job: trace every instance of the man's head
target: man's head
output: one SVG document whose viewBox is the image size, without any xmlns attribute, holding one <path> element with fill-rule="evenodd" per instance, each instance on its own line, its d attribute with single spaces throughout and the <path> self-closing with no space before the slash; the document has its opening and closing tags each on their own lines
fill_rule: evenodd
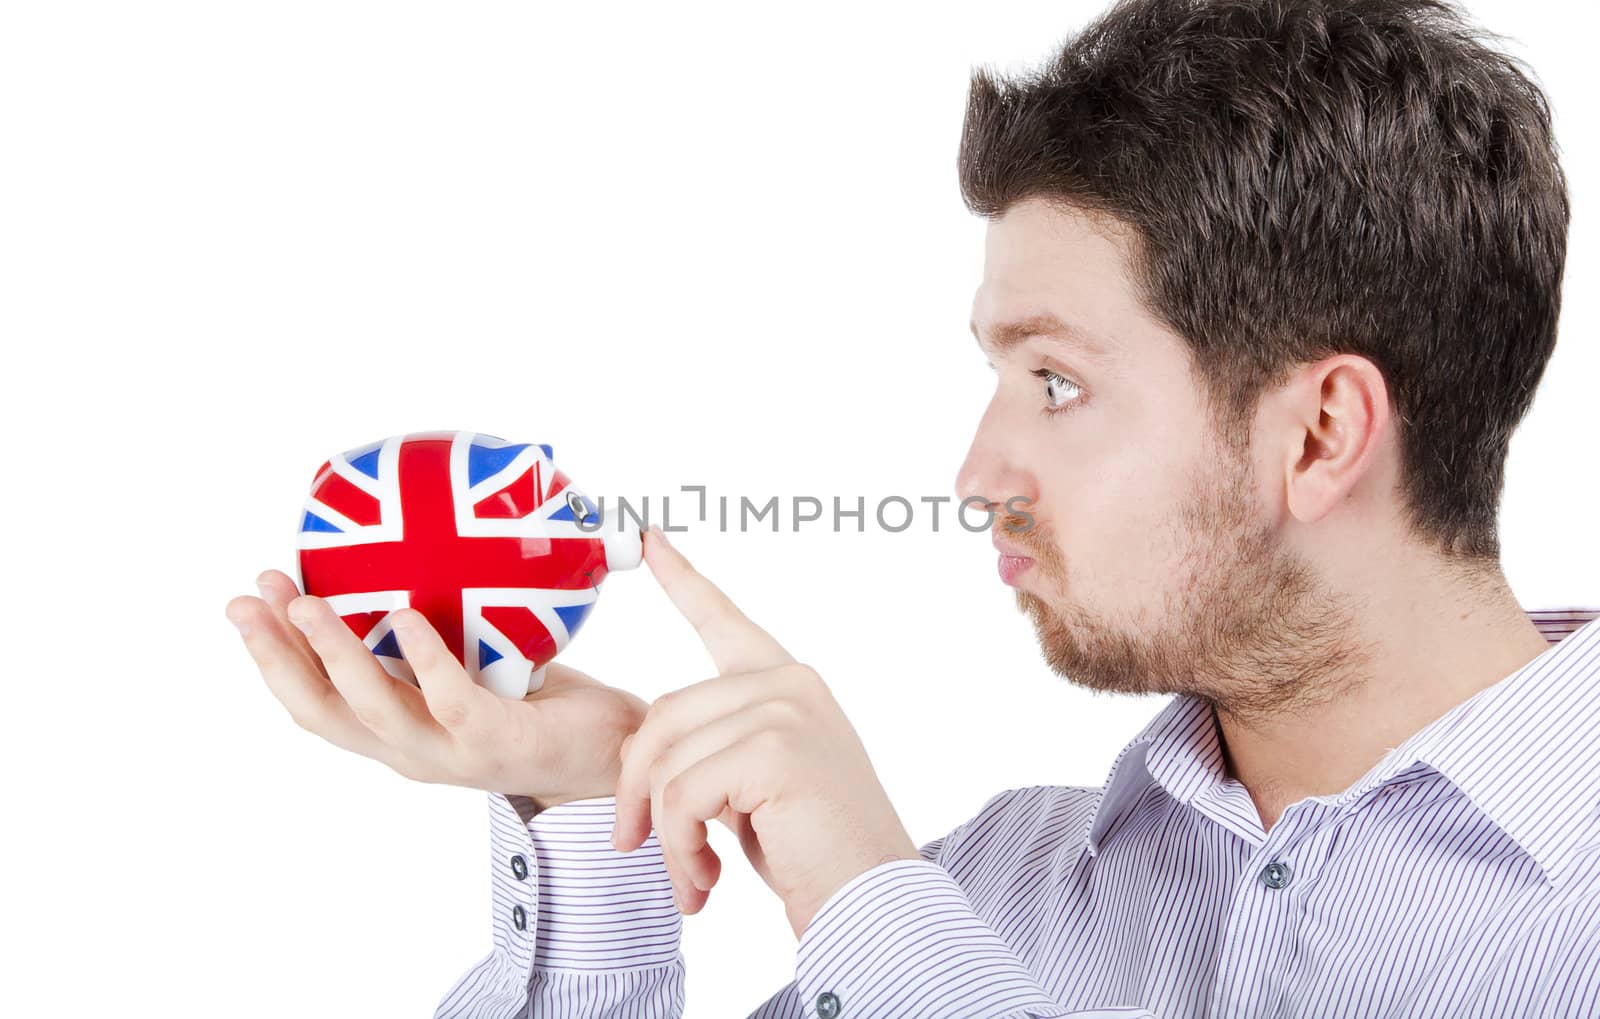
<svg viewBox="0 0 1600 1019">
<path fill-rule="evenodd" d="M 963 198 L 990 222 L 984 279 L 973 304 L 973 324 L 998 383 L 957 482 L 960 496 L 1031 498 L 1032 530 L 996 534 L 1036 560 L 1018 579 L 1018 604 L 1034 618 L 1048 661 L 1062 673 L 1097 689 L 1191 692 L 1259 711 L 1333 693 L 1311 681 L 1361 652 L 1351 638 L 1362 597 L 1399 560 L 1466 578 L 1498 570 L 1496 519 L 1509 437 L 1526 412 L 1554 345 L 1569 209 L 1544 97 L 1509 58 L 1482 45 L 1447 6 L 1430 0 L 1130 0 L 1076 35 L 1041 73 L 1009 82 L 975 70 L 960 157 Z M 1050 316 L 1077 335 L 1052 338 Z"/>
</svg>

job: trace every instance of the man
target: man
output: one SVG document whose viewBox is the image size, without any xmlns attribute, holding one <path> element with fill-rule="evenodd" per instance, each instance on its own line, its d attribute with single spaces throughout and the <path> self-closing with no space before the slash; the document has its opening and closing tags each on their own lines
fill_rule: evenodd
<svg viewBox="0 0 1600 1019">
<path fill-rule="evenodd" d="M 589 702 L 586 732 L 616 733 L 616 768 L 547 753 L 539 769 L 510 762 L 536 714 L 475 689 L 424 625 L 401 639 L 423 688 L 393 684 L 325 607 L 269 573 L 262 606 L 231 603 L 269 682 L 302 724 L 414 777 L 501 790 L 490 795 L 495 948 L 440 1001 L 437 1016 L 678 1015 L 684 1003 L 679 910 L 696 911 L 719 874 L 704 824 L 721 820 L 786 907 L 798 938 L 796 979 L 756 1010 L 756 1017 L 1594 1016 L 1600 1013 L 1600 636 L 1595 611 L 1524 612 L 1500 572 L 1496 520 L 1508 440 L 1527 410 L 1555 343 L 1569 210 L 1544 98 L 1510 60 L 1480 44 L 1449 7 L 1427 0 L 1126 0 L 1069 41 L 1040 74 L 1009 82 L 975 73 L 959 160 L 964 198 L 990 225 L 971 327 L 998 380 L 956 485 L 999 511 L 1000 568 L 1056 672 L 1092 689 L 1176 695 L 1116 759 L 1104 786 L 1008 788 L 940 840 L 912 844 L 827 688 L 651 531 L 645 559 L 717 660 L 718 677 L 660 699 L 645 712 L 571 672 L 557 673 L 545 716 Z M 308 643 L 282 623 L 304 617 Z"/>
</svg>

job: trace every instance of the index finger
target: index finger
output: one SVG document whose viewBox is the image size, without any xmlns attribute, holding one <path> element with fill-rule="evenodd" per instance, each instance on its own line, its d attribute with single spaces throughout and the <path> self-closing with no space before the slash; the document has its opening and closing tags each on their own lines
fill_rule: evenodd
<svg viewBox="0 0 1600 1019">
<path fill-rule="evenodd" d="M 658 526 L 653 525 L 645 532 L 644 559 L 674 605 L 694 627 L 721 674 L 755 671 L 793 663 L 794 659 L 773 637 L 743 614 L 724 593 L 700 573 L 672 546 Z"/>
</svg>

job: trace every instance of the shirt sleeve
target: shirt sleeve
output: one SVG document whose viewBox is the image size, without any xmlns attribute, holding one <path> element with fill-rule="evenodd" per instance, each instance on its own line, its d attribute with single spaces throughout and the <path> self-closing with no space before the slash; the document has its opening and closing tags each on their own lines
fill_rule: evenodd
<svg viewBox="0 0 1600 1019">
<path fill-rule="evenodd" d="M 863 1019 L 889 1015 L 952 1019 L 1160 1019 L 1145 1007 L 1077 1009 L 1061 1006 L 1042 987 L 1013 949 L 974 911 L 963 890 L 942 863 L 949 849 L 1010 790 L 991 798 L 979 814 L 942 837 L 920 847 L 918 860 L 890 860 L 858 875 L 826 900 L 801 936 L 796 955 L 796 979 L 761 1005 L 748 1019 Z"/>
<path fill-rule="evenodd" d="M 528 797 L 489 793 L 492 950 L 462 975 L 436 1006 L 435 1019 L 481 1019 L 533 1015 L 677 1019 L 684 1012 L 685 968 L 680 946 L 682 916 L 675 904 L 659 841 L 654 831 L 634 853 L 619 853 L 609 843 L 615 816 L 615 796 L 572 801 L 537 812 Z"/>
</svg>

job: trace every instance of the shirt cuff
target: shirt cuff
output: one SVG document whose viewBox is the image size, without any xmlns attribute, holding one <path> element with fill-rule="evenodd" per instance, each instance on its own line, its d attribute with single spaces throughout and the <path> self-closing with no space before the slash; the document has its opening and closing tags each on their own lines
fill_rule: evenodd
<svg viewBox="0 0 1600 1019">
<path fill-rule="evenodd" d="M 497 879 L 494 884 L 497 941 L 504 935 L 513 959 L 540 970 L 619 971 L 679 962 L 682 918 L 674 900 L 659 840 L 654 832 L 632 853 L 620 853 L 610 843 L 616 804 L 614 796 L 571 801 L 536 812 L 527 796 L 491 794 L 495 824 L 490 825 Z M 507 824 L 507 811 L 517 820 Z"/>
<path fill-rule="evenodd" d="M 884 1015 L 914 1015 L 925 1019 L 1013 1015 L 1062 1016 L 1071 1014 L 1047 995 L 1012 950 L 972 909 L 961 887 L 943 867 L 925 859 L 885 861 L 847 882 L 824 903 L 801 936 L 797 951 L 796 982 L 807 1017 L 864 1017 Z"/>
</svg>

